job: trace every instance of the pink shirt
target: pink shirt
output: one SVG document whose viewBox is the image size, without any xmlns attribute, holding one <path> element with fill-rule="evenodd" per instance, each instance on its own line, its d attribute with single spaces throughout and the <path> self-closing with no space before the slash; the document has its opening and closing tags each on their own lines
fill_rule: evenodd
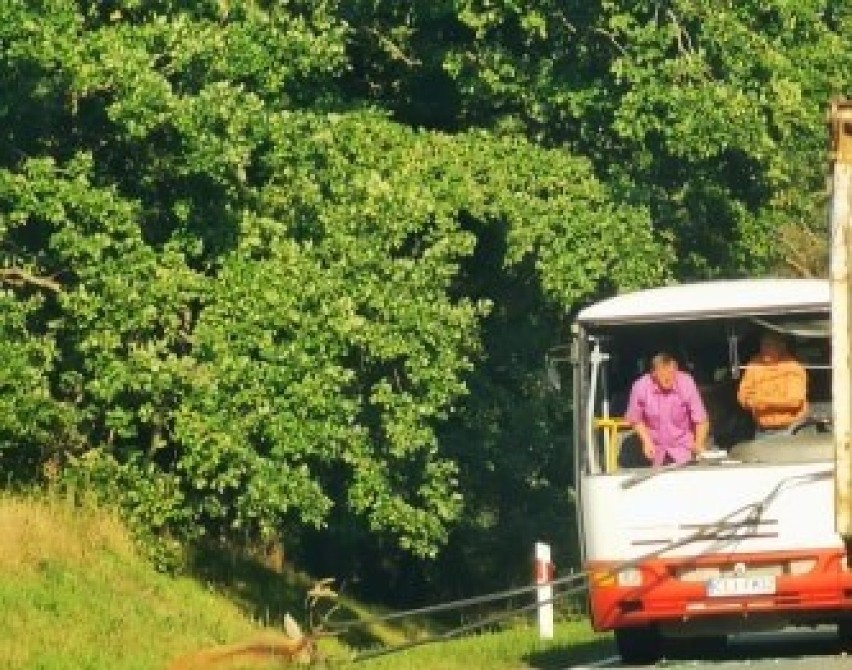
<svg viewBox="0 0 852 670">
<path fill-rule="evenodd" d="M 707 414 L 695 383 L 690 375 L 678 370 L 672 390 L 662 390 L 648 373 L 644 375 L 633 384 L 627 410 L 624 418 L 631 424 L 642 423 L 648 428 L 656 449 L 653 460 L 653 465 L 660 465 L 664 462 L 666 454 L 674 461 L 679 463 L 687 461 L 691 458 L 695 426 L 707 420 Z"/>
</svg>

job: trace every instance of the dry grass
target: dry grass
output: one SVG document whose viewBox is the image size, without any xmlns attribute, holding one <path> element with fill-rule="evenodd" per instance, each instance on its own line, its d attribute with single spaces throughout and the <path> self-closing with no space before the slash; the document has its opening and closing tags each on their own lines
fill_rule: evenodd
<svg viewBox="0 0 852 670">
<path fill-rule="evenodd" d="M 61 498 L 51 500 L 5 496 L 0 498 L 0 537 L 4 538 L 0 546 L 0 569 L 4 572 L 32 572 L 48 561 L 58 561 L 71 565 L 85 566 L 105 552 L 128 559 L 135 555 L 133 542 L 126 529 L 117 518 L 102 511 L 82 509 Z"/>
</svg>

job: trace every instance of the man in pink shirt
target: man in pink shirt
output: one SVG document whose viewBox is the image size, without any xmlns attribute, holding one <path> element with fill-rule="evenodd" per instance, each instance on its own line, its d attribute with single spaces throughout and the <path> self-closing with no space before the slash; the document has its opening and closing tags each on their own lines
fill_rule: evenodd
<svg viewBox="0 0 852 670">
<path fill-rule="evenodd" d="M 634 382 L 625 416 L 640 438 L 644 454 L 655 467 L 668 463 L 685 463 L 704 450 L 709 430 L 708 416 L 695 383 L 690 375 L 679 370 L 676 361 L 669 354 L 661 353 L 653 357 L 650 371 Z"/>
</svg>

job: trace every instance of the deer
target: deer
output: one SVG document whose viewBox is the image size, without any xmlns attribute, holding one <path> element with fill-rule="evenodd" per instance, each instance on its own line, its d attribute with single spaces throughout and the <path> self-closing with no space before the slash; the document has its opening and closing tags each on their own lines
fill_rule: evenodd
<svg viewBox="0 0 852 670">
<path fill-rule="evenodd" d="M 284 633 L 267 633 L 241 643 L 218 645 L 180 656 L 168 666 L 168 670 L 218 670 L 230 667 L 244 668 L 254 664 L 265 667 L 272 663 L 283 665 L 302 665 L 311 664 L 318 660 L 316 640 L 322 635 L 324 625 L 331 613 L 337 609 L 339 605 L 335 603 L 318 623 L 315 617 L 318 603 L 324 600 L 336 600 L 338 595 L 331 587 L 334 578 L 326 578 L 315 583 L 308 592 L 306 598 L 309 614 L 310 633 L 305 634 L 294 618 L 288 612 L 283 619 Z"/>
</svg>

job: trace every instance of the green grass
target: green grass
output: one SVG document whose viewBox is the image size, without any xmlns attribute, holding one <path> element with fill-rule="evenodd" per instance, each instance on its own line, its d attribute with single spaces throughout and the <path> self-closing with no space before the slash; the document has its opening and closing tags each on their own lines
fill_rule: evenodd
<svg viewBox="0 0 852 670">
<path fill-rule="evenodd" d="M 531 668 L 543 670 L 554 670 L 611 656 L 614 652 L 610 637 L 594 634 L 586 621 L 563 622 L 556 626 L 554 640 L 539 640 L 536 627 L 528 626 L 518 626 L 506 631 L 473 635 L 460 639 L 433 645 L 427 645 L 402 652 L 364 661 L 354 666 L 366 670 L 473 670 L 477 669 L 504 670 L 518 670 L 522 668 Z"/>
<path fill-rule="evenodd" d="M 257 628 L 236 605 L 187 578 L 171 578 L 154 572 L 135 552 L 129 536 L 119 523 L 101 512 L 82 510 L 60 501 L 6 498 L 0 500 L 0 611 L 0 668 L 27 668 L 47 670 L 121 668 L 131 670 L 164 667 L 168 659 L 180 652 L 206 645 L 247 637 Z"/>
<path fill-rule="evenodd" d="M 242 555 L 213 548 L 197 555 L 192 567 L 196 576 L 176 578 L 157 573 L 137 555 L 129 535 L 118 521 L 101 511 L 76 507 L 64 501 L 0 495 L 0 669 L 71 670 L 114 668 L 131 670 L 164 669 L 175 656 L 214 645 L 242 642 L 265 631 L 280 630 L 277 624 L 288 610 L 304 622 L 303 601 L 308 578 Z M 534 628 L 521 624 L 505 632 L 476 635 L 439 644 L 425 646 L 355 664 L 351 668 L 414 670 L 557 668 L 611 654 L 609 639 L 594 635 L 583 621 L 558 624 L 554 641 L 540 642 Z M 402 626 L 375 625 L 346 638 L 321 640 L 320 649 L 329 660 L 348 661 L 356 647 L 373 649 L 421 637 L 438 629 L 420 619 Z M 367 617 L 381 612 L 345 598 L 340 618 Z"/>
</svg>

